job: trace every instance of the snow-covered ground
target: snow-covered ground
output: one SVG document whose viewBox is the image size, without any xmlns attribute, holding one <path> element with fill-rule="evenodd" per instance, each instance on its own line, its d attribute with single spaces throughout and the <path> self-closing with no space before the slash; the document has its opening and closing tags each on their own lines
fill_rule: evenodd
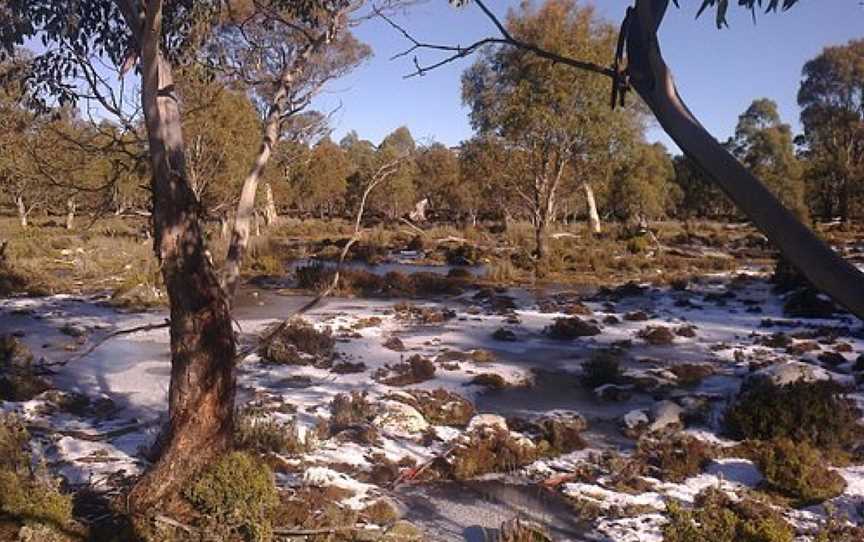
<svg viewBox="0 0 864 542">
<path fill-rule="evenodd" d="M 239 368 L 239 401 L 268 407 L 275 418 L 295 420 L 301 435 L 310 435 L 318 422 L 330 416 L 329 404 L 338 393 L 365 391 L 372 402 L 386 407 L 382 397 L 400 390 L 372 377 L 418 353 L 437 362 L 434 378 L 409 387 L 430 390 L 444 388 L 472 400 L 481 412 L 530 418 L 556 411 L 573 411 L 587 419 L 587 449 L 540 461 L 507 475 L 507 481 L 536 482 L 573 472 L 601 450 L 631 451 L 634 443 L 620 432 L 626 420 L 631 423 L 662 423 L 663 410 L 652 394 L 633 388 L 590 390 L 577 384 L 581 366 L 596 349 L 621 346 L 625 373 L 646 381 L 674 385 L 678 377 L 669 369 L 680 364 L 708 364 L 712 374 L 695 387 L 674 389 L 666 398 L 686 411 L 689 404 L 709 404 L 712 415 L 704 426 L 687 427 L 689 434 L 720 444 L 731 444 L 717 435 L 719 414 L 754 366 L 799 362 L 816 376 L 854 383 L 851 367 L 864 348 L 861 323 L 847 316 L 817 320 L 789 320 L 782 315 L 782 300 L 762 277 L 716 275 L 680 290 L 650 288 L 623 298 L 595 296 L 584 302 L 592 314 L 580 317 L 601 327 L 601 334 L 569 341 L 552 340 L 542 330 L 567 311 L 579 296 L 558 292 L 516 290 L 495 294 L 509 296 L 513 310 L 502 310 L 475 290 L 447 299 L 412 303 L 417 307 L 454 310 L 456 316 L 442 323 L 424 324 L 400 319 L 393 307 L 399 300 L 330 299 L 304 316 L 319 329 L 331 328 L 337 339 L 338 361 L 366 364 L 363 372 L 339 375 L 327 368 L 265 364 L 253 353 Z M 20 412 L 32 429 L 36 449 L 50 467 L 72 485 L 111 486 L 118 477 L 138 474 L 148 466 L 141 452 L 152 441 L 166 412 L 170 368 L 167 329 L 156 329 L 115 337 L 84 356 L 79 354 L 111 331 L 163 322 L 165 312 L 122 313 L 95 298 L 47 297 L 0 300 L 0 331 L 16 333 L 55 372 L 50 378 L 55 389 L 87 395 L 92 407 L 76 414 L 52 408 L 44 395 L 30 401 L 2 403 L 0 410 Z M 390 423 L 380 416 L 381 440 L 369 446 L 330 438 L 299 458 L 283 458 L 299 468 L 297 474 L 279 474 L 280 485 L 334 485 L 352 491 L 345 504 L 358 509 L 380 495 L 404 504 L 409 519 L 426 528 L 432 540 L 464 540 L 509 518 L 500 501 L 460 503 L 455 491 L 412 486 L 394 490 L 358 480 L 345 467 L 367 472 L 376 452 L 397 463 L 408 456 L 421 465 L 444 453 L 465 430 L 451 427 L 431 427 L 437 439 L 424 439 L 424 421 Z M 558 485 L 557 493 L 605 507 L 636 507 L 640 512 L 627 518 L 602 518 L 570 539 L 659 541 L 665 504 L 670 497 L 687 502 L 707 486 L 719 487 L 731 493 L 757 485 L 762 477 L 751 462 L 738 458 L 714 460 L 703 473 L 678 483 L 647 480 L 654 489 L 635 495 L 604 487 L 602 478 L 595 483 L 569 482 Z M 797 354 L 760 344 L 758 338 L 781 330 L 789 336 L 821 326 L 850 328 L 838 341 L 846 344 L 843 363 L 824 366 L 816 357 L 832 346 Z M 309 298 L 248 291 L 236 314 L 245 341 L 302 305 Z M 858 522 L 864 503 L 864 466 L 841 469 L 848 483 L 846 492 L 831 503 Z M 664 326 L 674 331 L 691 325 L 693 333 L 676 334 L 670 345 L 650 345 L 636 334 L 650 326 Z M 498 373 L 509 386 L 501 391 L 469 383 L 480 373 Z M 803 525 L 825 511 L 821 506 L 793 513 L 791 519 Z M 492 339 L 499 327 L 515 334 L 513 342 Z M 554 526 L 566 513 L 551 507 L 546 522 Z M 406 346 L 401 353 L 383 345 L 394 336 Z M 860 385 L 853 397 L 864 406 Z M 426 499 L 435 509 L 415 505 Z M 479 349 L 492 355 L 471 357 Z M 70 358 L 66 365 L 50 365 Z"/>
</svg>

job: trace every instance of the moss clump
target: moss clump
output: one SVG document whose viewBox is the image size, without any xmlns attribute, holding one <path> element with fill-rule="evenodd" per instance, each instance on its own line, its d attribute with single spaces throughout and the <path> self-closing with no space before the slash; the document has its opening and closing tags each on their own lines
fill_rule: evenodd
<svg viewBox="0 0 864 542">
<path fill-rule="evenodd" d="M 600 327 L 590 322 L 585 321 L 578 317 L 574 316 L 565 318 L 556 318 L 552 325 L 546 327 L 545 332 L 550 338 L 558 340 L 573 340 L 577 338 L 597 335 L 601 333 Z"/>
<path fill-rule="evenodd" d="M 54 485 L 43 477 L 33 475 L 30 468 L 31 461 L 28 451 L 29 435 L 18 419 L 4 415 L 0 420 L 0 515 L 6 515 L 18 522 L 47 525 L 51 527 L 61 527 L 71 522 L 72 501 L 71 496 L 60 494 Z"/>
<path fill-rule="evenodd" d="M 621 382 L 623 377 L 620 367 L 619 355 L 614 350 L 600 350 L 594 352 L 588 361 L 583 363 L 581 380 L 584 386 L 593 388 L 607 384 L 613 384 Z"/>
<path fill-rule="evenodd" d="M 203 473 L 185 492 L 185 496 L 194 508 L 218 524 L 220 530 L 227 530 L 242 536 L 244 540 L 253 541 L 269 540 L 272 535 L 272 520 L 279 503 L 279 499 L 269 467 L 252 456 L 243 452 L 233 452 L 223 457 L 214 465 Z"/>
<path fill-rule="evenodd" d="M 770 440 L 778 438 L 788 438 L 796 442 L 806 441 L 828 453 L 853 449 L 862 439 L 862 431 L 856 422 L 861 415 L 853 402 L 844 396 L 843 390 L 837 383 L 830 381 L 807 382 L 800 381 L 780 386 L 765 381 L 749 387 L 741 393 L 725 415 L 725 426 L 731 437 L 738 439 Z"/>
<path fill-rule="evenodd" d="M 791 542 L 794 538 L 794 531 L 771 506 L 748 499 L 734 502 L 724 493 L 714 488 L 709 488 L 696 496 L 694 509 L 686 509 L 673 501 L 667 504 L 669 522 L 663 526 L 664 542 Z"/>
<path fill-rule="evenodd" d="M 295 318 L 282 327 L 261 352 L 261 357 L 265 362 L 286 365 L 305 365 L 327 363 L 331 361 L 335 345 L 335 340 L 329 330 L 322 332 L 318 331 L 309 323 L 299 318 Z"/>
<path fill-rule="evenodd" d="M 796 443 L 787 438 L 780 438 L 760 446 L 757 455 L 757 462 L 765 478 L 766 485 L 772 490 L 792 499 L 797 506 L 801 506 L 819 503 L 837 496 L 843 492 L 846 486 L 844 478 L 834 471 L 826 467 L 826 462 L 819 451 L 806 442 Z"/>
</svg>

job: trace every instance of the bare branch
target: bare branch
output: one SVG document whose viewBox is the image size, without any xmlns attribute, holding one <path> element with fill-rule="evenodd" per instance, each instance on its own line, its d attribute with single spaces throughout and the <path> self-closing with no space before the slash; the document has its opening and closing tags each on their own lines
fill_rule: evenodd
<svg viewBox="0 0 864 542">
<path fill-rule="evenodd" d="M 515 38 L 509 32 L 503 24 L 485 5 L 481 0 L 475 0 L 478 6 L 493 23 L 501 34 L 501 37 L 488 37 L 478 40 L 467 46 L 428 43 L 418 40 L 405 29 L 380 10 L 373 8 L 377 16 L 381 18 L 411 42 L 411 47 L 391 57 L 391 60 L 409 55 L 418 50 L 429 50 L 450 53 L 450 55 L 432 64 L 422 65 L 415 55 L 413 59 L 415 71 L 404 76 L 406 78 L 424 75 L 428 72 L 452 62 L 470 55 L 486 45 L 494 44 L 505 45 L 531 52 L 540 57 L 548 60 L 609 77 L 615 79 L 617 73 L 615 69 L 561 55 Z"/>
</svg>

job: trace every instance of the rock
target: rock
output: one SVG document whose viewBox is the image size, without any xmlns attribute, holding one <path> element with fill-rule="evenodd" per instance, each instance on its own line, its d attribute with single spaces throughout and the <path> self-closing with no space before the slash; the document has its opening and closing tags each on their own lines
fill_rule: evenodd
<svg viewBox="0 0 864 542">
<path fill-rule="evenodd" d="M 634 430 L 647 426 L 650 422 L 650 418 L 645 410 L 633 410 L 624 415 L 622 420 L 624 425 L 627 429 Z"/>
<path fill-rule="evenodd" d="M 779 386 L 799 381 L 812 382 L 831 379 L 829 373 L 824 369 L 817 366 L 795 361 L 790 361 L 771 365 L 750 374 L 745 381 L 745 386 L 762 381 L 766 381 Z"/>
<path fill-rule="evenodd" d="M 471 433 L 486 428 L 499 429 L 505 431 L 509 431 L 506 419 L 502 416 L 494 414 L 477 414 L 472 418 L 468 424 L 466 432 Z"/>
<path fill-rule="evenodd" d="M 424 417 L 416 408 L 403 402 L 392 400 L 385 400 L 378 405 L 381 410 L 372 423 L 384 431 L 394 434 L 412 436 L 427 430 L 430 426 Z"/>
<path fill-rule="evenodd" d="M 613 315 L 607 315 L 607 316 L 603 318 L 602 322 L 605 324 L 610 325 L 614 325 L 620 323 L 620 319 Z"/>
<path fill-rule="evenodd" d="M 583 448 L 585 444 L 580 434 L 588 427 L 587 420 L 579 413 L 567 411 L 554 411 L 538 419 L 534 422 L 542 431 L 542 438 L 558 453 L 568 453 L 573 450 Z"/>
<path fill-rule="evenodd" d="M 657 403 L 651 408 L 651 417 L 652 421 L 649 426 L 649 430 L 654 431 L 658 431 L 666 428 L 670 426 L 679 426 L 683 425 L 681 419 L 684 410 L 677 404 L 671 401 L 665 400 Z"/>
</svg>

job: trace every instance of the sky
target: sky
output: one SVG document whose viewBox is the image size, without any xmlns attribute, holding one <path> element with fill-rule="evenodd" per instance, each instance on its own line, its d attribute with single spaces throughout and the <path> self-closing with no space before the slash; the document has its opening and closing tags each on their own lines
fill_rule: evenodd
<svg viewBox="0 0 864 542">
<path fill-rule="evenodd" d="M 685 102 L 711 133 L 721 141 L 732 135 L 738 117 L 755 98 L 766 97 L 777 101 L 782 119 L 797 131 L 799 111 L 796 96 L 804 63 L 817 55 L 825 46 L 845 44 L 851 39 L 864 38 L 864 3 L 860 0 L 801 0 L 791 11 L 757 15 L 755 26 L 748 10 L 730 6 L 729 28 L 716 29 L 713 11 L 694 19 L 701 0 L 679 0 L 680 10 L 671 5 L 660 32 L 661 48 Z M 387 23 L 378 19 L 365 22 L 355 30 L 358 37 L 372 47 L 374 56 L 350 74 L 332 84 L 313 105 L 324 111 L 342 105 L 333 118 L 333 139 L 337 140 L 352 129 L 376 143 L 399 126 L 408 126 L 416 140 L 436 140 L 452 146 L 472 136 L 467 109 L 461 104 L 460 77 L 473 61 L 472 57 L 451 63 L 421 77 L 404 78 L 414 67 L 410 56 L 392 60 L 392 56 L 407 49 L 411 44 Z M 475 5 L 455 9 L 445 0 L 428 0 L 394 19 L 418 39 L 428 42 L 466 45 L 478 38 L 495 34 L 495 29 Z M 594 0 L 599 15 L 617 26 L 631 0 Z M 503 19 L 509 7 L 518 7 L 518 0 L 487 0 L 487 5 Z M 649 127 L 648 140 L 662 142 L 674 152 L 677 148 L 658 126 Z M 420 52 L 420 60 L 433 61 L 437 56 L 428 52 Z"/>
</svg>

